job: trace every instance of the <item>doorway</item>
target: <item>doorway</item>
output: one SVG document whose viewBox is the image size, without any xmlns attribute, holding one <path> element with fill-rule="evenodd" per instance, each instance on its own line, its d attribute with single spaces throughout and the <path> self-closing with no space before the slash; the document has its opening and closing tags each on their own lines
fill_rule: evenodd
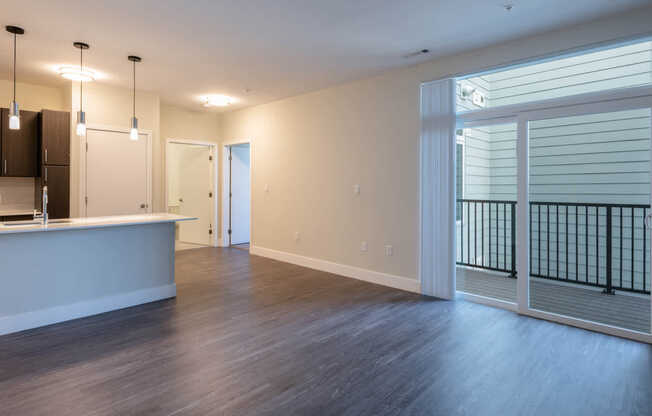
<svg viewBox="0 0 652 416">
<path fill-rule="evenodd" d="M 214 244 L 214 230 L 215 196 L 214 163 L 215 144 L 169 139 L 166 148 L 166 178 L 167 212 L 197 218 L 196 221 L 178 223 L 176 235 L 176 245 L 178 249 L 198 248 Z"/>
<path fill-rule="evenodd" d="M 250 242 L 251 194 L 251 159 L 250 143 L 239 143 L 241 144 L 225 145 L 224 150 L 225 158 L 224 181 L 225 190 L 224 197 L 224 224 L 225 228 L 224 237 L 226 246 L 248 250 Z"/>
<path fill-rule="evenodd" d="M 146 133 L 140 133 L 138 142 L 130 140 L 128 131 L 89 128 L 82 144 L 85 154 L 82 158 L 82 166 L 80 202 L 82 216 L 91 217 L 152 213 L 151 172 L 151 135 Z"/>
</svg>

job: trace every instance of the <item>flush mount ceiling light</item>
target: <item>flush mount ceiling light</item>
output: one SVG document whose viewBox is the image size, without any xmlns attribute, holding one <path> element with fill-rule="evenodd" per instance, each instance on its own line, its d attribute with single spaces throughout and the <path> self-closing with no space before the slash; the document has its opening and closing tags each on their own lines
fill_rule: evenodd
<svg viewBox="0 0 652 416">
<path fill-rule="evenodd" d="M 77 121 L 76 132 L 78 136 L 86 136 L 86 124 L 85 113 L 83 110 L 83 82 L 87 80 L 85 80 L 81 78 L 77 79 L 80 83 L 80 109 L 77 114 Z M 89 45 L 85 43 L 81 42 L 74 42 L 72 45 L 80 50 L 80 65 L 78 71 L 80 74 L 84 72 L 83 63 L 83 51 L 89 49 Z"/>
<path fill-rule="evenodd" d="M 136 63 L 141 62 L 141 58 L 137 56 L 128 56 L 128 60 L 133 63 L 133 115 L 131 119 L 130 139 L 133 141 L 137 141 L 139 137 L 138 136 L 138 120 L 135 115 L 136 97 L 135 99 L 136 91 Z"/>
<path fill-rule="evenodd" d="M 62 66 L 57 69 L 58 74 L 64 78 L 69 80 L 83 82 L 90 82 L 95 81 L 95 72 L 91 70 L 87 69 L 81 69 L 80 67 L 68 66 Z"/>
<path fill-rule="evenodd" d="M 201 97 L 202 102 L 204 107 L 222 107 L 227 106 L 231 104 L 235 101 L 233 98 L 223 95 L 209 95 Z"/>
<path fill-rule="evenodd" d="M 14 52 L 13 61 L 13 99 L 10 106 L 9 115 L 9 129 L 14 130 L 20 130 L 20 116 L 19 109 L 18 105 L 16 101 L 16 43 L 17 35 L 22 35 L 26 32 L 22 28 L 14 26 L 6 26 L 6 30 L 13 35 Z"/>
</svg>

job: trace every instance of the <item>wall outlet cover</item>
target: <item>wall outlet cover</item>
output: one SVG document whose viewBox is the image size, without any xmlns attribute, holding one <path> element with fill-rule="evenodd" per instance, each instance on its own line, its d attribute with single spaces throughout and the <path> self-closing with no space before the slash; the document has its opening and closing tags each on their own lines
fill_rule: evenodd
<svg viewBox="0 0 652 416">
<path fill-rule="evenodd" d="M 363 252 L 367 252 L 368 250 L 368 245 L 366 241 L 362 241 L 360 247 L 360 251 Z"/>
</svg>

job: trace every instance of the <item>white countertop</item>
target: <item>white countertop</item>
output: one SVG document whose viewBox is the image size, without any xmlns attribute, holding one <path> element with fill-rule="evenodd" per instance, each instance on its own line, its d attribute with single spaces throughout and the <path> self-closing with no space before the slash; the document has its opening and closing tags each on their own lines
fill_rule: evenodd
<svg viewBox="0 0 652 416">
<path fill-rule="evenodd" d="M 31 221 L 15 221 L 10 223 L 16 225 L 6 225 L 6 223 L 0 223 L 0 234 L 10 234 L 34 232 L 40 232 L 57 231 L 79 229 L 99 228 L 132 225 L 173 222 L 183 221 L 196 220 L 197 218 L 165 213 L 150 214 L 115 216 L 84 218 L 76 218 L 61 220 L 52 220 L 48 225 L 36 224 L 32 224 Z"/>
</svg>

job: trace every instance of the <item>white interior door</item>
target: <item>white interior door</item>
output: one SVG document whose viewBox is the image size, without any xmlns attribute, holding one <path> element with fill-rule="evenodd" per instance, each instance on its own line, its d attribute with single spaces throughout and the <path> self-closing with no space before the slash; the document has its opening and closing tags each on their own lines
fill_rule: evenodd
<svg viewBox="0 0 652 416">
<path fill-rule="evenodd" d="M 244 145 L 236 145 L 231 147 L 231 201 L 231 244 L 239 244 L 248 243 L 250 238 L 250 148 L 248 143 Z"/>
<path fill-rule="evenodd" d="M 198 220 L 180 223 L 179 240 L 184 242 L 207 245 L 211 244 L 209 231 L 211 227 L 211 203 L 212 199 L 209 195 L 211 191 L 210 170 L 210 150 L 209 146 L 187 144 L 171 143 L 172 156 L 177 158 L 176 164 L 177 168 L 176 173 L 178 177 L 170 182 L 178 184 L 178 202 L 179 214 L 198 218 Z"/>
<path fill-rule="evenodd" d="M 86 172 L 86 217 L 138 214 L 150 212 L 149 199 L 149 187 L 148 136 L 141 134 L 139 141 L 130 141 L 128 133 L 112 131 L 92 130 L 87 131 Z"/>
</svg>

